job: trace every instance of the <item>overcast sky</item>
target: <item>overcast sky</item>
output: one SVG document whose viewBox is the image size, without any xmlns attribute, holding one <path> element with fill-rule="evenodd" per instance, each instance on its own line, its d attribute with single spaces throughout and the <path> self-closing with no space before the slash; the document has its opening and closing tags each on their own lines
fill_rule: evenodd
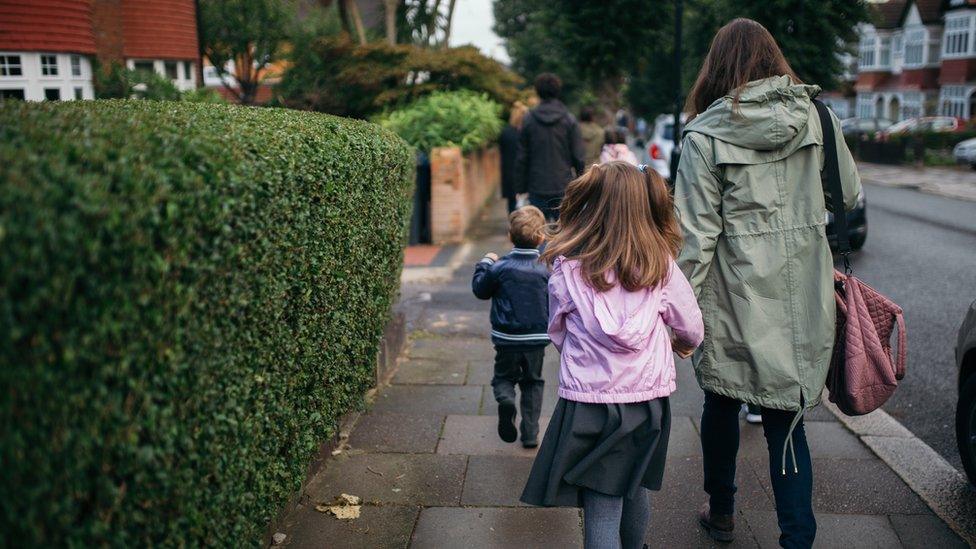
<svg viewBox="0 0 976 549">
<path fill-rule="evenodd" d="M 509 58 L 501 40 L 492 30 L 494 20 L 492 10 L 492 0 L 457 0 L 453 18 L 450 45 L 455 46 L 472 44 L 479 48 L 483 53 L 507 64 L 509 62 Z"/>
</svg>

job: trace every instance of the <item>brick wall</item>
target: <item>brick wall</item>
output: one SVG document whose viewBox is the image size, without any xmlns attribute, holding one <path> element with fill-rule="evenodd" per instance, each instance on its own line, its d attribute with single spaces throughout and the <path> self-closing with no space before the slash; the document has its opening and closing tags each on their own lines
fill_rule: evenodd
<svg viewBox="0 0 976 549">
<path fill-rule="evenodd" d="M 431 153 L 431 236 L 434 243 L 448 243 L 462 240 L 466 231 L 487 201 L 498 194 L 500 182 L 500 159 L 497 147 L 489 148 L 463 155 L 457 147 L 434 148 Z"/>
<path fill-rule="evenodd" d="M 124 42 L 123 29 L 121 0 L 94 0 L 93 9 L 93 27 L 97 58 L 102 62 L 106 64 L 123 61 Z"/>
</svg>

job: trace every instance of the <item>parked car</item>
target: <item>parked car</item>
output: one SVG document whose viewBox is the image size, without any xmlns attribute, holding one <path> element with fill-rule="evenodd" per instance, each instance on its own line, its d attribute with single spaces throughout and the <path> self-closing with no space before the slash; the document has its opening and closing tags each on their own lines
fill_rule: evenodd
<svg viewBox="0 0 976 549">
<path fill-rule="evenodd" d="M 962 164 L 966 164 L 975 169 L 976 169 L 976 138 L 973 138 L 962 141 L 956 145 L 953 150 L 953 155 L 956 162 Z"/>
<path fill-rule="evenodd" d="M 882 132 L 882 136 L 884 137 L 908 133 L 931 132 L 955 132 L 965 130 L 965 121 L 958 118 L 946 116 L 932 116 L 926 117 L 910 118 L 892 125 Z"/>
<path fill-rule="evenodd" d="M 958 450 L 966 473 L 971 483 L 976 484 L 976 300 L 971 305 L 964 319 L 959 331 L 955 354 L 959 370 L 958 385 L 958 398 L 956 412 L 956 430 Z"/>
<path fill-rule="evenodd" d="M 655 120 L 654 127 L 648 143 L 647 149 L 650 160 L 650 166 L 666 179 L 670 180 L 670 169 L 671 155 L 674 145 L 673 141 L 674 137 L 674 116 L 670 114 L 658 115 Z M 682 114 L 681 121 L 682 124 L 686 123 L 687 117 Z"/>
<path fill-rule="evenodd" d="M 866 240 L 867 233 L 866 202 L 863 190 L 858 196 L 856 204 L 853 210 L 847 212 L 848 237 L 852 249 L 856 251 L 862 248 Z M 827 212 L 826 217 L 826 233 L 831 249 L 836 249 L 837 245 L 837 237 L 833 213 Z"/>
<path fill-rule="evenodd" d="M 881 132 L 889 128 L 893 123 L 892 121 L 884 118 L 873 118 L 869 119 L 855 118 L 849 118 L 841 121 L 841 127 L 842 133 L 846 136 L 854 136 L 858 138 L 862 136 L 873 137 L 876 133 Z"/>
</svg>

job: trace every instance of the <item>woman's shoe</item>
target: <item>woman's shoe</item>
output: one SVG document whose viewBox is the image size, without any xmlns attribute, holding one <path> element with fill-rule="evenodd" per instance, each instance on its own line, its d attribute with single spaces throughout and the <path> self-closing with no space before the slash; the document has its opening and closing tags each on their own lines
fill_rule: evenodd
<svg viewBox="0 0 976 549">
<path fill-rule="evenodd" d="M 721 542 L 730 542 L 734 541 L 734 515 L 726 515 L 712 514 L 708 503 L 705 503 L 700 510 L 698 515 L 699 523 L 706 531 L 712 539 Z"/>
</svg>

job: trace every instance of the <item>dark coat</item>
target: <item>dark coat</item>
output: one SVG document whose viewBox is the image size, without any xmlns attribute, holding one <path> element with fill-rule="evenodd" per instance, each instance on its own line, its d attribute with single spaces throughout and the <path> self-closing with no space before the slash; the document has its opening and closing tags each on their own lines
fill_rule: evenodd
<svg viewBox="0 0 976 549">
<path fill-rule="evenodd" d="M 519 137 L 519 131 L 513 125 L 506 125 L 499 138 L 499 142 L 501 171 L 501 195 L 506 198 L 514 197 L 516 193 L 516 165 Z"/>
<path fill-rule="evenodd" d="M 549 341 L 548 332 L 548 284 L 549 272 L 547 266 L 541 262 L 539 250 L 516 248 L 507 255 L 495 261 L 485 257 L 476 265 L 472 285 L 473 294 L 480 299 L 492 299 L 490 319 L 492 342 L 497 346 L 515 347 L 548 345 Z"/>
<path fill-rule="evenodd" d="M 537 195 L 554 197 L 563 195 L 569 182 L 584 171 L 584 148 L 579 126 L 575 118 L 559 100 L 552 99 L 545 101 L 526 115 L 519 136 L 516 188 L 517 192 L 527 192 Z"/>
</svg>

